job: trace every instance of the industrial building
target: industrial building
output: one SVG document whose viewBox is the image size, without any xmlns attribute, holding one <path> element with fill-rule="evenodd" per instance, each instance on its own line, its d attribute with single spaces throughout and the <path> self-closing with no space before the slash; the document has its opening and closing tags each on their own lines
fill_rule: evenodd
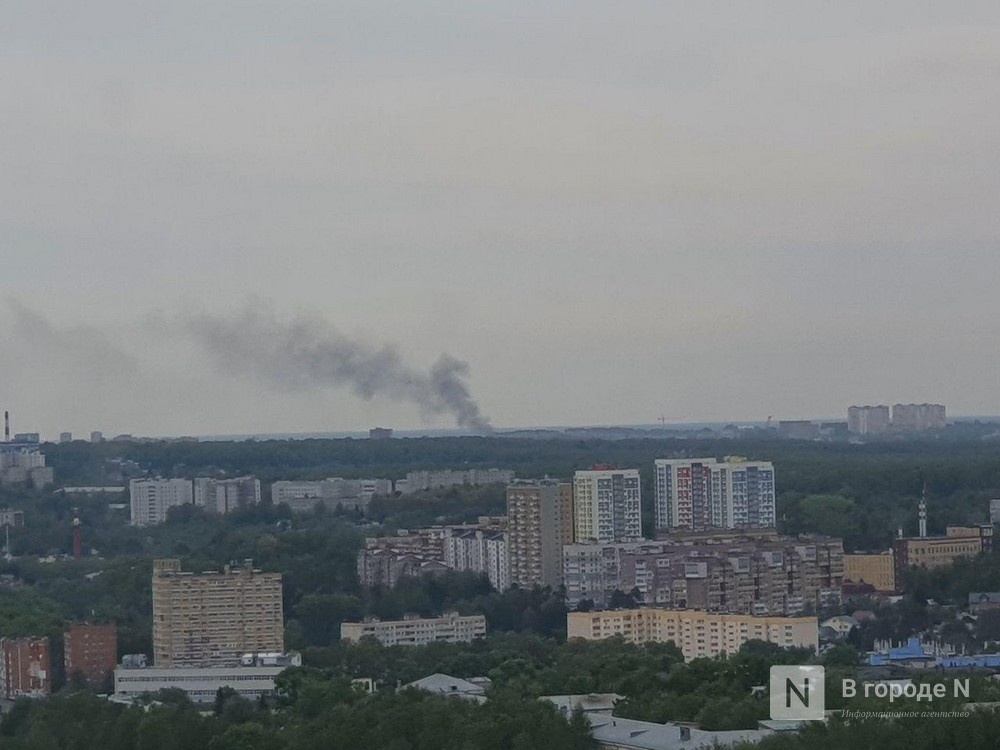
<svg viewBox="0 0 1000 750">
<path fill-rule="evenodd" d="M 355 643 L 366 637 L 373 637 L 384 646 L 409 645 L 418 646 L 436 642 L 470 642 L 477 638 L 485 637 L 486 631 L 486 621 L 483 615 L 460 616 L 456 611 L 437 617 L 422 618 L 417 616 L 407 616 L 400 620 L 381 620 L 377 618 L 369 618 L 361 622 L 342 622 L 341 627 L 341 640 Z"/>
</svg>

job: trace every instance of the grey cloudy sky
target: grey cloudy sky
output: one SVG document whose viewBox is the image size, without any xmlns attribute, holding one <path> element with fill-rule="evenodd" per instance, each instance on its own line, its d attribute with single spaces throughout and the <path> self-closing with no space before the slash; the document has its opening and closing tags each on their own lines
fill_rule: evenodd
<svg viewBox="0 0 1000 750">
<path fill-rule="evenodd" d="M 305 317 L 374 353 L 390 344 L 403 372 L 429 372 L 443 352 L 468 363 L 471 394 L 497 426 L 740 419 L 839 415 L 853 402 L 941 401 L 955 414 L 996 414 L 1000 260 L 1000 4 L 993 2 L 479 2 L 129 1 L 55 2 L 0 2 L 0 294 L 8 299 L 0 318 L 0 401 L 14 411 L 18 429 L 128 431 L 147 434 L 269 432 L 452 425 L 452 416 L 386 394 L 367 400 L 343 383 L 295 389 L 233 373 L 166 321 L 213 315 L 229 324 L 260 308 L 281 322 Z"/>
</svg>

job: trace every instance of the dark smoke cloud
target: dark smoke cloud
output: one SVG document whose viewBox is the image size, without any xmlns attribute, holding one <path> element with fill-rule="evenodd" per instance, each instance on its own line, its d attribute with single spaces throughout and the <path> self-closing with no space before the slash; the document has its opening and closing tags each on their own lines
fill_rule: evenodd
<svg viewBox="0 0 1000 750">
<path fill-rule="evenodd" d="M 312 319 L 281 320 L 272 312 L 253 309 L 231 318 L 204 314 L 184 319 L 181 323 L 184 331 L 195 338 L 214 357 L 219 369 L 237 376 L 253 378 L 272 387 L 288 390 L 310 390 L 343 385 L 367 400 L 384 397 L 416 404 L 427 415 L 451 414 L 459 427 L 481 432 L 490 432 L 492 427 L 471 395 L 465 380 L 469 371 L 469 364 L 443 353 L 427 373 L 404 363 L 397 349 L 387 345 L 379 348 L 348 338 L 323 321 Z"/>
</svg>

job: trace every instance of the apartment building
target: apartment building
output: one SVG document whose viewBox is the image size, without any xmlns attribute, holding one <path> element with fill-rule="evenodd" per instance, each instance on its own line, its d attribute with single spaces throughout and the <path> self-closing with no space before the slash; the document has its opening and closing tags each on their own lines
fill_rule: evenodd
<svg viewBox="0 0 1000 750">
<path fill-rule="evenodd" d="M 712 458 L 680 459 L 657 459 L 654 463 L 654 518 L 657 531 L 672 531 L 676 530 L 699 531 L 714 528 L 773 528 L 776 520 L 776 499 L 774 466 L 771 462 L 750 462 L 741 457 L 728 456 L 722 461 Z"/>
<path fill-rule="evenodd" d="M 181 572 L 179 559 L 154 560 L 152 584 L 153 606 L 153 645 L 155 666 L 222 666 L 238 662 L 242 654 L 250 652 L 283 652 L 282 580 L 280 573 L 264 573 L 253 568 L 250 560 L 239 566 L 227 566 L 222 572 L 210 571 L 201 573 Z"/>
<path fill-rule="evenodd" d="M 793 647 L 818 649 L 818 626 L 816 617 L 759 617 L 737 614 L 723 614 L 694 610 L 671 610 L 648 608 L 639 609 L 567 613 L 567 637 L 595 640 L 618 636 L 634 644 L 674 642 L 687 660 L 736 653 L 748 640 L 760 640 L 786 648 Z"/>
<path fill-rule="evenodd" d="M 259 480 L 251 476 L 245 476 L 236 478 L 224 479 L 218 479 L 201 477 L 193 479 L 193 500 L 195 505 L 214 513 L 225 514 L 244 507 L 259 505 L 261 498 L 261 488 Z"/>
<path fill-rule="evenodd" d="M 160 524 L 167 520 L 168 511 L 172 508 L 192 503 L 193 495 L 191 480 L 175 478 L 173 479 L 132 479 L 129 486 L 130 494 L 131 525 L 140 527 Z"/>
<path fill-rule="evenodd" d="M 341 627 L 341 639 L 348 642 L 357 642 L 366 637 L 373 637 L 385 646 L 409 645 L 418 646 L 436 642 L 470 642 L 477 638 L 485 637 L 486 631 L 486 621 L 483 615 L 462 616 L 455 612 L 450 612 L 439 617 L 425 618 L 410 615 L 401 620 L 380 620 L 376 618 L 369 618 L 362 622 L 342 622 Z"/>
<path fill-rule="evenodd" d="M 844 555 L 844 582 L 871 584 L 877 592 L 886 593 L 896 592 L 894 553 L 890 550 L 882 553 L 872 554 L 861 553 Z"/>
<path fill-rule="evenodd" d="M 5 698 L 34 697 L 50 695 L 52 678 L 50 641 L 47 637 L 0 638 L 0 656 L 2 656 L 2 668 L 0 668 L 0 690 Z"/>
<path fill-rule="evenodd" d="M 643 603 L 677 609 L 686 608 L 759 615 L 791 615 L 813 608 L 839 603 L 844 571 L 842 540 L 819 537 L 781 537 L 771 530 L 762 531 L 673 535 L 664 540 L 600 545 L 571 545 L 564 547 L 564 581 L 568 606 L 574 607 L 584 600 L 593 601 L 598 608 L 609 606 L 614 591 L 635 592 Z"/>
<path fill-rule="evenodd" d="M 494 589 L 502 591 L 510 586 L 506 531 L 485 529 L 477 527 L 445 527 L 445 534 L 442 540 L 445 564 L 449 570 L 485 573 Z"/>
<path fill-rule="evenodd" d="M 946 409 L 944 405 L 922 403 L 924 404 L 895 404 L 892 408 L 892 428 L 896 431 L 920 431 L 932 429 L 943 429 L 946 425 Z"/>
<path fill-rule="evenodd" d="M 414 530 L 401 530 L 394 536 L 365 539 L 365 547 L 359 551 L 357 566 L 359 579 L 363 585 L 394 587 L 402 577 L 436 575 L 452 570 L 468 571 L 486 574 L 495 588 L 502 590 L 509 586 L 508 549 L 505 517 L 484 517 L 476 523 L 446 526 L 437 526 Z"/>
<path fill-rule="evenodd" d="M 507 486 L 507 498 L 509 583 L 520 587 L 547 586 L 556 587 L 562 583 L 562 548 L 573 540 L 573 488 L 571 483 L 544 480 L 515 482 Z"/>
<path fill-rule="evenodd" d="M 67 680 L 81 679 L 90 688 L 99 688 L 113 672 L 117 664 L 117 632 L 115 624 L 106 624 L 70 623 L 64 628 L 64 663 Z"/>
<path fill-rule="evenodd" d="M 642 538 L 641 517 L 641 490 L 639 472 L 635 469 L 616 469 L 609 466 L 596 466 L 590 470 L 575 472 L 573 486 L 574 537 L 577 542 L 591 540 L 602 543 L 623 542 Z"/>
<path fill-rule="evenodd" d="M 891 426 L 891 419 L 889 407 L 885 405 L 866 405 L 862 406 L 851 406 L 848 410 L 848 431 L 853 434 L 862 435 L 882 434 L 888 432 Z"/>
</svg>

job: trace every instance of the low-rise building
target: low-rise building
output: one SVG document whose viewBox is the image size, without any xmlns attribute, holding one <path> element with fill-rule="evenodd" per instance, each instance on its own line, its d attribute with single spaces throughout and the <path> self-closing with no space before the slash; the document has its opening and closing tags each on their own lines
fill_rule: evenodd
<svg viewBox="0 0 1000 750">
<path fill-rule="evenodd" d="M 448 697 L 454 697 L 482 703 L 486 700 L 485 691 L 491 686 L 492 682 L 488 677 L 477 677 L 466 679 L 454 677 L 441 673 L 436 673 L 404 685 L 403 687 L 417 689 Z"/>
<path fill-rule="evenodd" d="M 2 656 L 2 668 L 0 668 L 0 687 L 4 696 L 8 698 L 31 697 L 42 697 L 50 694 L 52 678 L 50 643 L 47 637 L 0 638 L 0 656 Z"/>
<path fill-rule="evenodd" d="M 117 632 L 115 624 L 103 624 L 71 623 L 66 625 L 64 632 L 64 661 L 66 677 L 71 682 L 79 678 L 90 687 L 100 687 L 117 666 Z"/>
<path fill-rule="evenodd" d="M 591 726 L 591 733 L 598 750 L 709 750 L 747 743 L 756 744 L 772 733 L 768 730 L 759 729 L 751 730 L 709 731 L 671 722 L 661 724 L 599 714 L 587 716 Z"/>
<path fill-rule="evenodd" d="M 396 491 L 405 494 L 429 490 L 441 489 L 457 486 L 476 486 L 494 484 L 507 484 L 514 480 L 514 471 L 492 468 L 488 469 L 450 470 L 415 471 L 408 472 L 406 478 L 396 482 Z"/>
<path fill-rule="evenodd" d="M 308 512 L 314 509 L 321 503 L 330 510 L 337 508 L 364 510 L 372 497 L 392 495 L 392 480 L 379 478 L 357 479 L 346 479 L 338 477 L 332 477 L 323 480 L 315 481 L 278 481 L 273 483 L 271 489 L 272 505 L 286 503 L 294 512 Z"/>
<path fill-rule="evenodd" d="M 417 646 L 435 642 L 469 642 L 486 635 L 486 621 L 483 615 L 462 616 L 455 612 L 450 612 L 438 617 L 423 618 L 415 615 L 406 616 L 401 620 L 381 620 L 377 618 L 369 618 L 361 622 L 342 622 L 341 627 L 341 639 L 350 642 L 357 642 L 366 637 L 373 637 L 385 646 L 408 645 Z"/>
<path fill-rule="evenodd" d="M 748 615 L 711 613 L 701 610 L 670 610 L 650 608 L 567 613 L 567 637 L 596 641 L 618 635 L 631 644 L 674 642 L 687 660 L 736 653 L 748 640 L 760 640 L 784 647 L 802 647 L 814 650 L 818 647 L 818 625 L 815 617 L 756 617 Z"/>
<path fill-rule="evenodd" d="M 150 667 L 139 661 L 117 667 L 114 671 L 115 696 L 117 700 L 132 701 L 147 693 L 154 693 L 160 690 L 175 688 L 184 691 L 194 703 L 208 703 L 214 701 L 220 688 L 230 688 L 244 698 L 254 700 L 274 692 L 276 677 L 290 666 L 301 666 L 301 656 L 296 653 L 255 653 L 244 655 L 238 665 L 211 667 Z"/>
<path fill-rule="evenodd" d="M 992 546 L 993 525 L 968 527 L 947 526 L 945 536 L 907 537 L 899 537 L 893 541 L 894 574 L 897 585 L 901 587 L 906 567 L 915 566 L 932 569 L 953 564 L 958 559 L 964 557 L 974 557 L 984 551 L 990 550 Z"/>
<path fill-rule="evenodd" d="M 845 582 L 870 584 L 879 593 L 891 593 L 896 591 L 894 555 L 891 549 L 882 553 L 872 554 L 862 553 L 844 554 L 844 578 Z"/>
</svg>

